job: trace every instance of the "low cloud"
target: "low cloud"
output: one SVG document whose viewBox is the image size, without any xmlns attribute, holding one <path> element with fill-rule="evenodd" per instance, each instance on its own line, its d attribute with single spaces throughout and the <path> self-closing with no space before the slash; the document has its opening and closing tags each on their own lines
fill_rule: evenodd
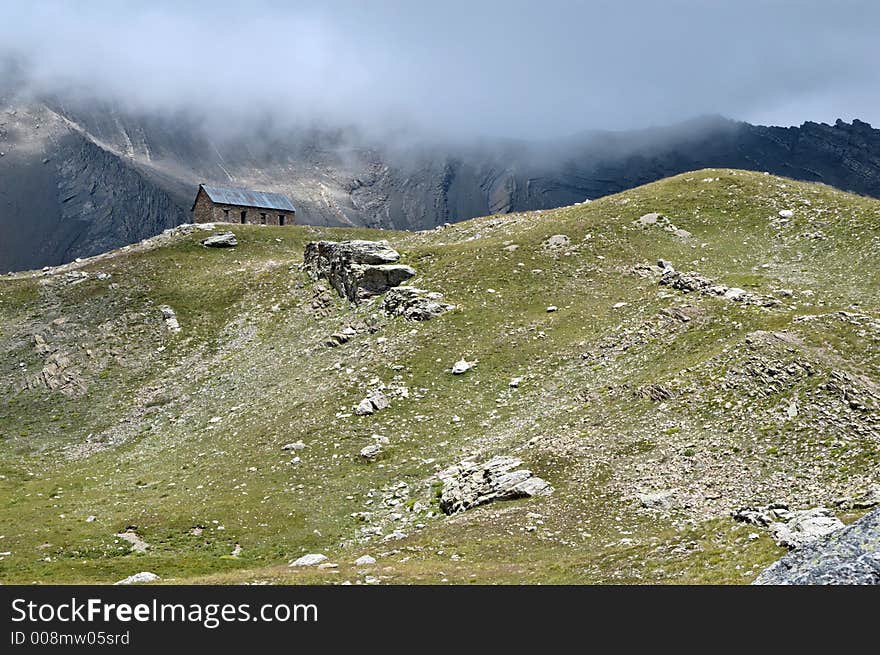
<svg viewBox="0 0 880 655">
<path fill-rule="evenodd" d="M 167 113 L 186 112 L 231 129 L 260 120 L 291 126 L 312 123 L 431 133 L 436 136 L 504 136 L 533 139 L 552 138 L 589 129 L 623 129 L 674 122 L 702 114 L 722 114 L 739 119 L 775 124 L 857 117 L 880 123 L 879 41 L 876 37 L 880 6 L 867 3 L 771 0 L 718 3 L 693 0 L 591 2 L 457 1 L 434 3 L 396 1 L 280 2 L 32 2 L 4 8 L 0 36 L 0 58 L 18 63 L 23 79 L 16 82 L 20 89 L 72 99 L 110 101 L 134 111 Z M 0 69 L 8 84 L 12 68 Z"/>
</svg>

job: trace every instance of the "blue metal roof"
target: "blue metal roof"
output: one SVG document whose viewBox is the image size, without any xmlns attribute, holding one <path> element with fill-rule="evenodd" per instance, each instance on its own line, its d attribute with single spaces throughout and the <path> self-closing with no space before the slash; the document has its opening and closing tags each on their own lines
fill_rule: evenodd
<svg viewBox="0 0 880 655">
<path fill-rule="evenodd" d="M 204 184 L 200 186 L 214 203 L 296 212 L 295 208 L 290 199 L 283 194 L 236 188 L 229 188 Z"/>
</svg>

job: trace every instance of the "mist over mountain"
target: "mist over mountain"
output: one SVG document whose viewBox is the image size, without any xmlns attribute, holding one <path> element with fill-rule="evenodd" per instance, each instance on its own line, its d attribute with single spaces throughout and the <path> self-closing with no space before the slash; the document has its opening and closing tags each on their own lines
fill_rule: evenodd
<svg viewBox="0 0 880 655">
<path fill-rule="evenodd" d="M 166 115 L 127 112 L 109 103 L 21 100 L 20 96 L 6 96 L 0 104 L 0 227 L 5 237 L 0 244 L 0 270 L 13 270 L 58 264 L 130 243 L 191 219 L 189 212 L 198 184 L 204 182 L 282 192 L 294 199 L 299 223 L 333 226 L 363 226 L 392 229 L 423 229 L 488 214 L 563 206 L 614 193 L 677 173 L 707 167 L 731 167 L 770 172 L 804 180 L 818 181 L 862 194 L 880 196 L 880 132 L 859 121 L 831 125 L 809 122 L 794 128 L 764 127 L 717 117 L 705 117 L 662 128 L 616 132 L 590 131 L 569 138 L 531 141 L 487 138 L 465 142 L 381 138 L 357 128 L 280 127 L 270 121 L 252 124 L 247 131 L 217 135 L 188 114 Z"/>
<path fill-rule="evenodd" d="M 298 207 L 298 222 L 421 230 L 489 213 L 556 207 L 624 190 L 679 172 L 709 166 L 745 168 L 823 182 L 865 194 L 878 195 L 877 133 L 855 118 L 876 119 L 878 46 L 869 19 L 878 9 L 837 4 L 831 13 L 819 2 L 798 2 L 798 30 L 782 29 L 793 17 L 789 3 L 755 3 L 761 22 L 742 7 L 713 8 L 688 0 L 665 3 L 445 3 L 441 8 L 397 1 L 372 5 L 352 1 L 283 3 L 271 2 L 115 3 L 100 0 L 76 6 L 61 2 L 27 3 L 6 9 L 0 37 L 0 271 L 57 264 L 132 242 L 187 220 L 197 185 L 204 182 L 287 193 Z M 800 127 L 759 127 L 755 121 Z M 811 33 L 811 48 L 803 48 L 803 33 Z"/>
</svg>

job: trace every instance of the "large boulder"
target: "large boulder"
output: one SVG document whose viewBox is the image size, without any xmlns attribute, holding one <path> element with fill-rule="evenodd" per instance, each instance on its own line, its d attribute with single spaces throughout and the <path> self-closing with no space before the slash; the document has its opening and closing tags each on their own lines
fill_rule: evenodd
<svg viewBox="0 0 880 655">
<path fill-rule="evenodd" d="M 161 578 L 157 575 L 151 572 L 143 571 L 127 577 L 113 584 L 118 585 L 125 585 L 149 583 L 159 581 Z"/>
<path fill-rule="evenodd" d="M 752 584 L 765 585 L 819 584 L 831 585 L 846 584 L 875 585 L 880 584 L 880 508 L 849 525 L 793 551 L 763 571 Z"/>
<path fill-rule="evenodd" d="M 340 295 L 355 303 L 369 297 L 383 293 L 389 289 L 397 286 L 415 275 L 415 270 L 408 266 L 395 264 L 400 255 L 384 241 L 351 240 L 340 242 L 325 241 L 311 242 L 306 245 L 304 255 L 304 268 L 313 279 L 326 278 Z"/>
<path fill-rule="evenodd" d="M 443 485 L 440 500 L 440 509 L 447 514 L 452 514 L 495 501 L 535 496 L 550 495 L 553 491 L 553 487 L 541 478 L 534 476 L 530 470 L 518 468 L 523 462 L 515 457 L 503 456 L 496 456 L 485 462 L 479 463 L 467 460 L 441 471 L 438 476 Z"/>
</svg>

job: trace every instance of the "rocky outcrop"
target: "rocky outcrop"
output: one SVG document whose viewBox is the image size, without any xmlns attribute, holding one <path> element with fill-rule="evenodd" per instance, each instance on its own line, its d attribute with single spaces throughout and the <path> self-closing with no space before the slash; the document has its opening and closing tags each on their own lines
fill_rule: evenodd
<svg viewBox="0 0 880 655">
<path fill-rule="evenodd" d="M 658 283 L 686 293 L 698 293 L 702 295 L 719 297 L 726 300 L 746 305 L 755 305 L 765 307 L 772 307 L 780 304 L 778 300 L 774 298 L 751 293 L 739 288 L 726 286 L 715 282 L 695 272 L 682 273 L 667 267 L 660 277 Z"/>
<path fill-rule="evenodd" d="M 530 470 L 517 468 L 523 463 L 519 459 L 507 456 L 496 456 L 485 462 L 479 463 L 467 460 L 441 471 L 438 476 L 443 485 L 440 500 L 440 509 L 447 514 L 454 514 L 477 506 L 496 501 L 551 494 L 554 488 L 541 478 L 534 476 Z"/>
<path fill-rule="evenodd" d="M 303 267 L 313 279 L 325 278 L 340 295 L 355 303 L 393 288 L 415 275 L 415 270 L 408 266 L 395 264 L 401 256 L 384 241 L 353 240 L 340 242 L 325 241 L 311 242 L 306 245 Z"/>
<path fill-rule="evenodd" d="M 778 503 L 764 508 L 743 508 L 733 513 L 733 519 L 768 529 L 777 545 L 791 549 L 798 549 L 838 530 L 845 526 L 829 509 L 820 507 L 804 510 L 790 510 L 786 504 Z"/>
<path fill-rule="evenodd" d="M 880 585 L 880 510 L 875 510 L 854 523 L 816 541 L 790 553 L 763 571 L 753 583 L 760 585 L 782 585 L 805 584 L 830 585 Z"/>
<path fill-rule="evenodd" d="M 383 309 L 388 315 L 401 316 L 408 320 L 422 321 L 429 320 L 446 312 L 455 309 L 455 305 L 443 302 L 443 295 L 437 292 L 432 292 L 410 286 L 399 286 L 388 291 L 383 301 Z"/>
</svg>

